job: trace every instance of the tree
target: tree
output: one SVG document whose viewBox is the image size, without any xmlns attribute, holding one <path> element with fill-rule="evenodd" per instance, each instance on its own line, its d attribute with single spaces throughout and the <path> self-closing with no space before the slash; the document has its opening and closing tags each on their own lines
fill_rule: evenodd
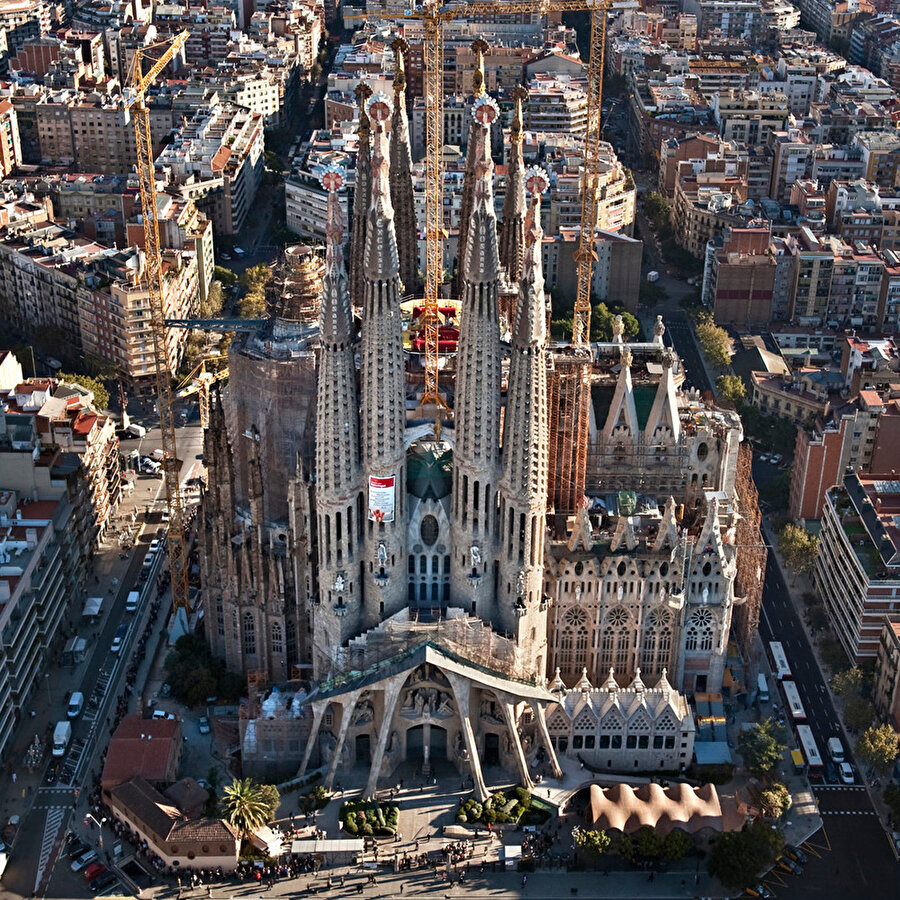
<svg viewBox="0 0 900 900">
<path fill-rule="evenodd" d="M 738 750 L 748 771 L 760 777 L 766 778 L 776 769 L 787 747 L 785 730 L 775 720 L 768 718 L 741 733 L 738 744 Z"/>
<path fill-rule="evenodd" d="M 573 830 L 573 837 L 576 847 L 583 851 L 601 855 L 607 851 L 611 843 L 611 837 L 604 831 L 600 831 L 576 826 Z"/>
<path fill-rule="evenodd" d="M 213 318 L 217 317 L 221 314 L 224 302 L 224 295 L 222 283 L 216 280 L 212 282 L 208 291 L 206 300 L 201 303 L 198 311 L 201 318 Z"/>
<path fill-rule="evenodd" d="M 898 754 L 898 736 L 891 726 L 887 724 L 870 726 L 861 734 L 856 743 L 856 752 L 859 759 L 880 774 L 884 774 L 890 770 Z"/>
<path fill-rule="evenodd" d="M 613 337 L 613 327 L 616 317 L 621 315 L 624 331 L 624 339 L 626 340 L 636 337 L 640 331 L 640 325 L 637 319 L 623 308 L 615 306 L 609 308 L 606 303 L 599 303 L 592 308 L 591 321 L 591 341 L 611 341 Z"/>
<path fill-rule="evenodd" d="M 258 828 L 272 821 L 277 807 L 273 808 L 271 804 L 271 796 L 266 789 L 273 786 L 262 785 L 250 778 L 235 780 L 224 788 L 221 809 L 225 819 L 240 832 L 242 837 L 246 837 Z"/>
<path fill-rule="evenodd" d="M 215 280 L 220 282 L 227 288 L 233 288 L 238 282 L 238 277 L 231 270 L 218 265 L 215 265 L 213 273 Z"/>
<path fill-rule="evenodd" d="M 685 857 L 693 848 L 693 841 L 689 835 L 684 831 L 678 828 L 673 829 L 663 840 L 663 855 L 666 859 L 673 860 L 679 860 Z"/>
<path fill-rule="evenodd" d="M 644 210 L 647 217 L 656 231 L 662 231 L 669 225 L 670 217 L 670 209 L 668 201 L 665 195 L 659 192 L 654 191 L 646 194 L 644 198 Z"/>
<path fill-rule="evenodd" d="M 779 550 L 787 565 L 798 574 L 810 571 L 814 567 L 818 543 L 818 538 L 805 530 L 793 524 L 787 523 L 779 534 Z"/>
<path fill-rule="evenodd" d="M 854 667 L 837 673 L 832 677 L 832 690 L 845 702 L 855 697 L 859 696 L 865 683 L 865 677 L 863 671 L 858 667 Z"/>
<path fill-rule="evenodd" d="M 726 330 L 710 323 L 701 323 L 696 326 L 695 332 L 703 354 L 711 365 L 722 368 L 727 367 L 730 363 L 731 338 Z"/>
<path fill-rule="evenodd" d="M 789 809 L 792 803 L 790 793 L 786 785 L 780 782 L 776 782 L 767 789 L 762 791 L 759 798 L 761 807 L 766 815 L 772 818 L 778 818 Z"/>
<path fill-rule="evenodd" d="M 109 393 L 102 381 L 87 375 L 75 374 L 68 374 L 60 372 L 55 376 L 60 382 L 78 385 L 93 394 L 93 404 L 96 409 L 100 410 L 104 410 L 108 408 L 109 400 Z"/>
<path fill-rule="evenodd" d="M 245 270 L 240 280 L 242 285 L 246 288 L 246 292 L 240 301 L 240 314 L 246 318 L 255 318 L 263 315 L 266 307 L 266 299 L 265 292 L 266 286 L 272 275 L 272 271 L 266 264 L 262 263 Z"/>
<path fill-rule="evenodd" d="M 773 828 L 762 819 L 757 819 L 751 824 L 745 825 L 741 831 L 724 833 L 717 838 L 710 854 L 709 872 L 720 880 L 726 887 L 743 889 L 752 884 L 763 869 L 771 865 L 783 848 L 784 841 L 779 831 Z"/>
<path fill-rule="evenodd" d="M 855 732 L 863 732 L 874 722 L 875 716 L 875 711 L 871 702 L 860 697 L 853 697 L 846 704 L 844 708 L 844 721 L 848 728 Z"/>
<path fill-rule="evenodd" d="M 718 377 L 715 384 L 716 390 L 720 399 L 737 407 L 743 402 L 746 396 L 746 386 L 740 377 L 735 375 L 723 375 Z"/>
<path fill-rule="evenodd" d="M 654 859 L 663 855 L 664 849 L 664 842 L 662 837 L 659 832 L 648 826 L 641 826 L 634 836 L 637 853 L 645 859 Z"/>
</svg>

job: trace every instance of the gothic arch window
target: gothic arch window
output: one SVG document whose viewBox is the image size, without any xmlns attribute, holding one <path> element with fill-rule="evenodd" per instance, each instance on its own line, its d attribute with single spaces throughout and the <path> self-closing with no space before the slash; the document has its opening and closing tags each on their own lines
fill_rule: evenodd
<svg viewBox="0 0 900 900">
<path fill-rule="evenodd" d="M 574 662 L 576 670 L 580 670 L 587 667 L 588 663 L 588 634 L 586 629 L 582 628 L 576 633 Z"/>
<path fill-rule="evenodd" d="M 608 626 L 603 630 L 601 638 L 600 659 L 599 669 L 604 672 L 614 665 L 614 652 L 616 632 L 612 627 Z"/>
<path fill-rule="evenodd" d="M 423 544 L 428 547 L 433 546 L 437 541 L 439 534 L 439 525 L 435 516 L 431 515 L 426 515 L 422 520 L 420 526 L 420 536 Z"/>
<path fill-rule="evenodd" d="M 567 627 L 563 629 L 560 633 L 558 649 L 558 666 L 562 671 L 571 672 L 573 668 L 574 633 L 572 629 Z"/>
<path fill-rule="evenodd" d="M 243 615 L 243 651 L 245 655 L 254 655 L 256 651 L 255 625 L 252 613 L 248 611 Z"/>
<path fill-rule="evenodd" d="M 640 668 L 646 673 L 657 673 L 669 665 L 670 659 L 672 635 L 671 626 L 671 615 L 665 607 L 657 606 L 650 611 L 644 630 L 640 655 Z"/>
<path fill-rule="evenodd" d="M 694 612 L 689 619 L 686 634 L 685 649 L 689 651 L 708 651 L 712 649 L 713 641 L 713 631 L 714 621 L 712 612 L 708 609 L 699 609 Z"/>
<path fill-rule="evenodd" d="M 272 625 L 272 634 L 271 638 L 272 648 L 272 652 L 276 654 L 281 654 L 283 651 L 283 632 L 281 622 L 274 622 Z"/>
</svg>

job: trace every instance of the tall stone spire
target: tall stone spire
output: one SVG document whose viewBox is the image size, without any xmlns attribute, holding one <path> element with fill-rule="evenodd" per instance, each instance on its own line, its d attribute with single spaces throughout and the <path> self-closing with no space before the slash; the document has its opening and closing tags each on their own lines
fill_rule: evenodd
<svg viewBox="0 0 900 900">
<path fill-rule="evenodd" d="M 546 609 L 542 594 L 549 437 L 545 346 L 547 337 L 541 251 L 543 234 L 540 223 L 540 197 L 549 184 L 546 173 L 537 167 L 526 172 L 525 185 L 531 196 L 525 227 L 526 248 L 515 322 L 512 331 L 512 343 L 503 439 L 503 473 L 499 489 L 500 499 L 498 610 L 496 624 L 516 636 L 520 666 L 542 678 L 546 659 Z"/>
<path fill-rule="evenodd" d="M 366 235 L 366 225 L 371 193 L 370 124 L 364 105 L 373 92 L 367 83 L 361 82 L 355 91 L 359 106 L 358 135 L 358 145 L 352 221 L 349 292 L 351 303 L 356 306 L 362 306 L 363 285 L 362 267 Z"/>
<path fill-rule="evenodd" d="M 517 86 L 512 92 L 514 109 L 510 132 L 510 147 L 508 161 L 508 170 L 500 234 L 500 261 L 510 283 L 517 284 L 521 277 L 525 250 L 525 238 L 524 234 L 526 209 L 524 182 L 523 137 L 523 102 L 529 94 L 523 86 Z"/>
<path fill-rule="evenodd" d="M 496 513 L 496 486 L 499 474 L 499 442 L 501 362 L 498 297 L 499 258 L 496 220 L 493 199 L 493 164 L 491 158 L 490 127 L 499 114 L 496 102 L 484 95 L 476 101 L 473 111 L 475 141 L 469 141 L 469 152 L 476 161 L 473 208 L 466 234 L 467 242 L 461 250 L 463 265 L 461 326 L 457 357 L 457 375 L 454 410 L 456 441 L 453 460 L 451 585 L 453 598 L 475 604 L 475 613 L 488 620 L 493 610 L 478 608 L 495 597 L 492 547 Z"/>
<path fill-rule="evenodd" d="M 409 46 L 401 37 L 391 43 L 396 62 L 394 81 L 394 107 L 391 126 L 390 147 L 390 193 L 395 216 L 395 229 L 398 248 L 401 281 L 405 295 L 418 291 L 418 234 L 415 210 L 406 98 L 405 54 Z"/>
<path fill-rule="evenodd" d="M 477 153 L 472 150 L 478 146 L 478 132 L 483 126 L 473 119 L 469 128 L 463 188 L 461 202 L 458 244 L 458 256 L 456 286 L 459 295 L 463 282 L 465 261 L 463 257 L 466 244 L 466 233 L 471 219 L 476 177 Z M 473 94 L 476 102 L 485 95 L 484 55 L 489 49 L 488 44 L 482 39 L 476 39 L 471 46 L 476 55 L 476 62 L 473 74 Z"/>
<path fill-rule="evenodd" d="M 314 615 L 314 648 L 338 646 L 359 630 L 362 619 L 359 540 L 361 534 L 362 476 L 360 465 L 358 401 L 354 357 L 352 317 L 343 258 L 343 224 L 339 196 L 344 180 L 341 170 L 330 168 L 323 175 L 323 184 L 328 192 L 328 206 L 326 266 L 320 310 L 320 347 L 316 415 L 316 504 L 319 562 L 319 606 Z"/>
<path fill-rule="evenodd" d="M 365 530 L 365 621 L 369 628 L 406 604 L 406 477 L 404 432 L 405 426 L 405 377 L 400 310 L 399 264 L 388 175 L 388 143 L 384 128 L 392 113 L 390 98 L 377 92 L 367 102 L 367 112 L 374 130 L 371 195 L 363 263 L 364 293 L 361 357 L 363 474 L 368 480 L 368 521 Z"/>
</svg>

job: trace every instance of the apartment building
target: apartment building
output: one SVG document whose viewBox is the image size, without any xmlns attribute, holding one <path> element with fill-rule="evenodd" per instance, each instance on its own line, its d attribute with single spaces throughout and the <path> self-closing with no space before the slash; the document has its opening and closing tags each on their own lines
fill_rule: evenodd
<svg viewBox="0 0 900 900">
<path fill-rule="evenodd" d="M 93 408 L 93 394 L 80 386 L 62 383 L 55 379 L 33 379 L 18 382 L 5 396 L 6 414 L 34 417 L 35 423 L 34 432 L 41 447 L 56 448 L 63 453 L 75 454 L 80 462 L 87 493 L 86 503 L 90 508 L 90 521 L 83 538 L 92 550 L 104 536 L 120 501 L 122 479 L 114 420 Z"/>
<path fill-rule="evenodd" d="M 37 40 L 40 36 L 49 32 L 57 16 L 57 11 L 52 5 L 41 0 L 5 0 L 0 6 L 0 31 L 5 32 L 7 48 L 10 53 L 18 51 L 26 42 Z"/>
<path fill-rule="evenodd" d="M 814 145 L 801 129 L 791 128 L 786 131 L 773 131 L 769 134 L 767 147 L 772 157 L 771 180 L 767 196 L 779 203 L 787 203 L 790 199 L 793 186 L 798 180 L 802 180 L 809 170 L 814 151 Z"/>
<path fill-rule="evenodd" d="M 560 132 L 566 134 L 583 134 L 587 128 L 587 94 L 582 84 L 565 76 L 555 77 L 538 76 L 528 84 L 529 97 L 525 109 L 526 127 L 531 130 L 546 132 Z"/>
<path fill-rule="evenodd" d="M 7 99 L 2 99 L 0 103 L 0 178 L 6 177 L 18 166 L 23 162 L 21 149 L 17 117 L 13 104 Z"/>
<path fill-rule="evenodd" d="M 900 731 L 900 617 L 885 616 L 883 619 L 875 665 L 874 687 L 872 697 L 876 712 L 881 720 L 890 724 L 896 731 Z"/>
<path fill-rule="evenodd" d="M 714 94 L 710 99 L 710 107 L 721 136 L 726 140 L 752 145 L 766 144 L 770 133 L 776 131 L 784 131 L 789 113 L 788 99 L 782 92 L 738 91 L 732 89 L 724 93 Z"/>
<path fill-rule="evenodd" d="M 845 387 L 855 393 L 865 389 L 883 390 L 893 384 L 900 383 L 900 354 L 895 340 L 891 337 L 863 337 L 852 334 L 844 338 L 842 348 L 841 371 Z"/>
<path fill-rule="evenodd" d="M 149 306 L 149 292 L 146 286 L 146 260 L 141 250 L 129 249 L 103 255 L 94 260 L 80 282 L 76 293 L 82 345 L 85 351 L 115 365 L 128 386 L 130 393 L 151 395 L 155 390 L 155 358 Z M 164 249 L 162 253 L 163 299 L 166 318 L 189 318 L 196 315 L 198 298 L 198 260 L 195 252 Z M 166 355 L 170 372 L 174 374 L 180 365 L 186 333 L 184 329 L 172 329 L 166 331 Z"/>
<path fill-rule="evenodd" d="M 789 375 L 774 375 L 764 371 L 754 371 L 750 373 L 750 402 L 765 414 L 791 421 L 797 424 L 808 424 L 827 414 L 833 400 L 841 386 L 841 375 L 822 368 L 812 367 L 800 367 Z"/>
<path fill-rule="evenodd" d="M 844 475 L 842 483 L 826 492 L 818 552 L 813 573 L 813 582 L 822 598 L 833 629 L 851 660 L 856 663 L 877 657 L 884 617 L 900 615 L 900 530 L 895 523 L 895 517 L 900 514 L 900 483 L 890 475 L 863 475 L 854 472 Z"/>
<path fill-rule="evenodd" d="M 747 198 L 746 180 L 729 167 L 722 171 L 707 171 L 689 162 L 682 162 L 676 183 L 672 215 L 676 241 L 685 249 L 699 259 L 703 259 L 708 243 L 715 240 L 728 227 L 740 227 L 746 224 L 749 217 L 740 209 L 741 205 Z"/>
<path fill-rule="evenodd" d="M 227 102 L 217 102 L 207 109 L 199 109 L 177 132 L 174 139 L 157 157 L 156 166 L 176 193 L 193 200 L 213 223 L 214 229 L 224 234 L 234 234 L 242 229 L 252 205 L 262 176 L 264 124 L 262 115 Z"/>
</svg>

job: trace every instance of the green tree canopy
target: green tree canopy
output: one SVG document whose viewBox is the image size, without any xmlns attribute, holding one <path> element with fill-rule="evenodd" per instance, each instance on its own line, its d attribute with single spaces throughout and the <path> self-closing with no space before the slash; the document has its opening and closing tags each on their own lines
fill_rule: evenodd
<svg viewBox="0 0 900 900">
<path fill-rule="evenodd" d="M 271 785 L 262 785 L 250 778 L 235 780 L 223 789 L 223 797 L 220 805 L 224 818 L 245 837 L 261 826 L 267 825 L 273 820 L 278 804 L 278 791 Z M 274 807 L 272 792 L 274 788 Z"/>
<path fill-rule="evenodd" d="M 856 743 L 856 752 L 859 759 L 880 774 L 884 774 L 891 769 L 898 754 L 898 743 L 900 739 L 889 724 L 882 724 L 869 727 L 861 734 Z"/>
<path fill-rule="evenodd" d="M 634 836 L 635 848 L 638 854 L 646 859 L 653 859 L 658 858 L 664 854 L 664 840 L 661 834 L 655 829 L 645 825 L 640 827 Z"/>
<path fill-rule="evenodd" d="M 611 842 L 610 836 L 604 831 L 589 829 L 576 826 L 572 833 L 575 844 L 580 850 L 598 855 L 604 854 L 610 846 Z"/>
<path fill-rule="evenodd" d="M 222 283 L 225 288 L 230 288 L 238 283 L 238 278 L 236 274 L 229 269 L 218 265 L 215 265 L 213 273 L 214 279 Z"/>
<path fill-rule="evenodd" d="M 862 732 L 869 728 L 875 720 L 875 711 L 872 703 L 861 697 L 852 697 L 846 704 L 844 708 L 844 720 L 847 727 L 856 732 Z"/>
<path fill-rule="evenodd" d="M 771 865 L 783 848 L 784 842 L 782 835 L 762 819 L 758 818 L 751 824 L 745 825 L 742 831 L 725 833 L 718 836 L 712 849 L 709 860 L 709 872 L 720 880 L 726 887 L 743 889 L 752 884 L 763 870 Z"/>
<path fill-rule="evenodd" d="M 109 399 L 109 393 L 103 382 L 99 379 L 87 375 L 79 374 L 69 374 L 61 372 L 54 376 L 61 382 L 78 385 L 89 391 L 93 394 L 94 398 L 93 404 L 95 408 L 102 411 L 108 409 Z"/>
<path fill-rule="evenodd" d="M 784 783 L 776 782 L 760 793 L 760 804 L 765 814 L 772 818 L 778 818 L 790 808 L 792 802 L 788 788 Z"/>
<path fill-rule="evenodd" d="M 784 526 L 779 534 L 779 550 L 787 565 L 798 574 L 811 571 L 815 563 L 818 542 L 818 538 L 805 530 L 789 522 Z"/>
<path fill-rule="evenodd" d="M 737 407 L 743 402 L 746 396 L 746 386 L 740 377 L 735 375 L 722 375 L 717 378 L 715 385 L 717 393 L 720 399 Z"/>
<path fill-rule="evenodd" d="M 742 757 L 747 770 L 757 776 L 765 778 L 775 771 L 787 747 L 785 730 L 773 718 L 768 718 L 741 732 L 737 748 Z"/>
<path fill-rule="evenodd" d="M 245 270 L 240 280 L 246 291 L 239 304 L 241 316 L 247 318 L 254 318 L 263 316 L 266 308 L 266 299 L 265 292 L 266 286 L 272 275 L 272 270 L 263 262 Z"/>
<path fill-rule="evenodd" d="M 674 828 L 665 837 L 663 841 L 663 855 L 666 859 L 675 860 L 679 860 L 685 857 L 693 849 L 693 840 L 687 833 L 679 828 Z"/>
<path fill-rule="evenodd" d="M 865 673 L 858 667 L 854 667 L 837 673 L 832 677 L 832 688 L 837 695 L 845 702 L 860 695 L 866 682 Z"/>
<path fill-rule="evenodd" d="M 670 217 L 670 207 L 666 196 L 659 192 L 653 191 L 647 193 L 644 198 L 644 210 L 648 219 L 657 231 L 662 231 L 669 225 Z"/>
<path fill-rule="evenodd" d="M 721 368 L 727 367 L 730 363 L 731 338 L 726 330 L 708 322 L 704 322 L 697 325 L 695 331 L 699 344 L 705 358 L 711 365 Z"/>
<path fill-rule="evenodd" d="M 640 325 L 635 316 L 618 306 L 608 307 L 606 303 L 602 302 L 592 307 L 591 322 L 591 340 L 609 342 L 613 337 L 613 326 L 616 316 L 622 315 L 624 329 L 624 340 L 631 340 L 640 333 Z"/>
<path fill-rule="evenodd" d="M 201 318 L 214 318 L 220 316 L 224 302 L 224 293 L 221 281 L 214 280 L 208 289 L 206 300 L 201 302 L 198 311 Z"/>
</svg>

